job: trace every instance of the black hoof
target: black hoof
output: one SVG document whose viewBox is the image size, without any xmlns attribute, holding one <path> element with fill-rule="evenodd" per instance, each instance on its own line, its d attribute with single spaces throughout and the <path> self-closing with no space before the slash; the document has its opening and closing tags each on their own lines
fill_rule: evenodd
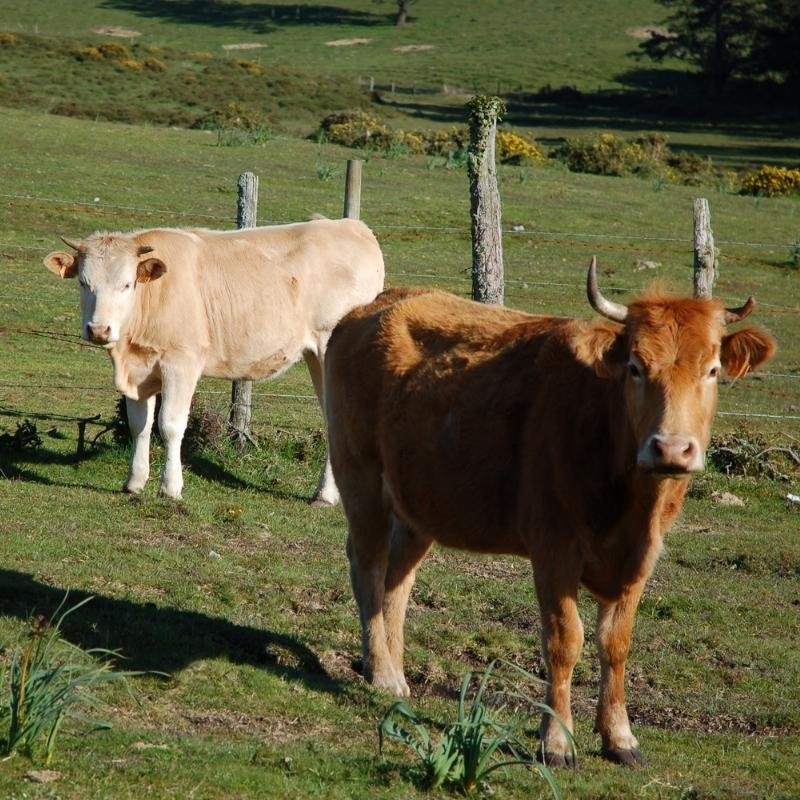
<svg viewBox="0 0 800 800">
<path fill-rule="evenodd" d="M 617 748 L 605 749 L 602 750 L 602 756 L 609 761 L 631 767 L 642 766 L 646 764 L 646 759 L 639 748 L 627 749 Z"/>
<path fill-rule="evenodd" d="M 560 753 L 544 751 L 539 753 L 539 760 L 550 767 L 563 767 L 575 769 L 577 766 L 577 762 L 573 753 Z"/>
</svg>

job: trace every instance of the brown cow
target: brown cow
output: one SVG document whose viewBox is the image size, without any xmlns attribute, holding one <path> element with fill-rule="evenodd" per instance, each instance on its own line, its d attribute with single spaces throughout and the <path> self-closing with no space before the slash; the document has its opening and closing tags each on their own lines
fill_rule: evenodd
<svg viewBox="0 0 800 800">
<path fill-rule="evenodd" d="M 772 357 L 776 345 L 769 335 L 753 327 L 726 334 L 726 324 L 743 319 L 753 308 L 752 298 L 740 309 L 726 310 L 720 301 L 670 297 L 655 289 L 626 307 L 604 299 L 597 289 L 594 258 L 589 270 L 589 299 L 595 309 L 613 321 L 554 318 L 485 306 L 436 291 L 386 291 L 372 303 L 351 312 L 335 329 L 328 348 L 326 405 L 331 459 L 349 526 L 348 550 L 353 588 L 361 619 L 364 674 L 369 681 L 400 696 L 410 693 L 403 673 L 403 633 L 405 610 L 417 567 L 433 543 L 480 552 L 527 556 L 532 562 L 549 674 L 548 702 L 572 731 L 569 683 L 584 640 L 577 608 L 577 591 L 582 583 L 598 600 L 597 642 L 601 671 L 596 723 L 606 758 L 630 765 L 644 761 L 625 710 L 624 673 L 635 612 L 646 581 L 662 548 L 662 537 L 680 511 L 691 473 L 702 470 L 717 400 L 717 379 L 721 366 L 738 378 Z M 571 745 L 561 726 L 545 715 L 541 727 L 543 755 L 552 764 L 572 763 Z"/>
</svg>

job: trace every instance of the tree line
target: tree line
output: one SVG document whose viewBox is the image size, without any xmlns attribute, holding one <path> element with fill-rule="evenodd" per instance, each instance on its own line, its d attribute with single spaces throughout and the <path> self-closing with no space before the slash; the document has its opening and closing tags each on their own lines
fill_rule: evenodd
<svg viewBox="0 0 800 800">
<path fill-rule="evenodd" d="M 752 79 L 782 84 L 791 90 L 800 90 L 800 0 L 657 0 L 673 12 L 664 21 L 665 28 L 653 31 L 650 38 L 639 45 L 644 55 L 660 62 L 667 58 L 678 58 L 693 65 L 703 80 L 707 94 L 718 98 L 733 79 Z"/>
</svg>

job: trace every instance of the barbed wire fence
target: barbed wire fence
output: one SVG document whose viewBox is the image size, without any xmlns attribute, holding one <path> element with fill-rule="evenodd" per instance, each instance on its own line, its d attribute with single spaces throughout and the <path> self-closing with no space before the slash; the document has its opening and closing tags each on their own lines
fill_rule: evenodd
<svg viewBox="0 0 800 800">
<path fill-rule="evenodd" d="M 568 230 L 506 226 L 501 233 L 509 240 L 532 238 L 550 242 L 582 240 L 590 243 L 632 246 L 637 243 L 675 245 L 689 251 L 692 244 L 690 237 L 684 237 L 630 233 Z M 128 213 L 191 221 L 231 224 L 232 216 L 196 211 L 167 209 L 15 193 L 0 193 L 0 199 L 37 203 L 69 208 L 82 207 L 97 209 L 113 214 Z M 515 266 L 505 278 L 507 299 L 529 301 L 531 297 L 523 292 L 532 287 L 554 289 L 564 294 L 575 292 L 575 300 L 566 299 L 562 304 L 585 307 L 581 298 L 584 288 L 582 280 L 571 282 L 542 279 L 541 272 Z M 469 297 L 471 284 L 470 266 L 446 276 L 440 272 L 409 271 L 400 269 L 387 270 L 386 275 L 391 282 L 421 281 L 458 287 L 459 293 Z M 100 396 L 113 393 L 113 386 L 34 381 L 0 381 L 0 390 L 27 390 L 44 393 L 71 391 Z M 453 225 L 378 224 L 370 226 L 381 237 L 407 233 L 470 238 L 470 227 Z M 47 338 L 57 342 L 78 347 L 95 348 L 76 334 L 67 331 L 30 327 L 0 326 L 0 336 L 10 334 Z M 19 295 L 0 293 L 0 305 L 19 305 L 22 301 L 26 308 L 65 308 L 68 304 L 59 288 L 46 289 L 47 296 L 21 299 Z M 311 393 L 272 391 L 262 388 L 254 390 L 253 397 L 271 402 L 317 404 L 317 397 Z M 797 422 L 800 414 L 773 414 L 758 408 L 719 410 L 718 416 Z M 717 239 L 717 246 L 791 250 L 797 242 L 755 241 L 732 239 Z M 8 250 L 44 256 L 48 251 L 48 246 L 0 240 L 0 256 L 9 257 Z M 766 313 L 800 315 L 800 307 L 758 301 L 760 306 Z M 201 387 L 195 393 L 219 401 L 230 394 L 227 390 Z M 772 372 L 759 372 L 764 379 L 799 380 L 800 373 Z M 265 219 L 262 224 L 280 224 L 297 220 Z M 628 291 L 630 287 L 608 286 L 611 291 Z"/>
</svg>

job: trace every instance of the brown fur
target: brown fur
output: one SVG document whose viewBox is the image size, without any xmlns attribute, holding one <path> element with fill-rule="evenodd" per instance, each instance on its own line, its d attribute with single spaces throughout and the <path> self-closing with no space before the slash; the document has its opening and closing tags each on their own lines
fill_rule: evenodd
<svg viewBox="0 0 800 800">
<path fill-rule="evenodd" d="M 642 759 L 625 710 L 624 673 L 636 605 L 662 545 L 662 537 L 682 507 L 689 475 L 668 472 L 693 468 L 684 453 L 672 454 L 673 438 L 695 461 L 707 444 L 717 400 L 714 366 L 719 358 L 734 375 L 755 367 L 774 353 L 773 339 L 755 328 L 725 335 L 723 307 L 719 302 L 671 298 L 655 290 L 630 306 L 626 324 L 536 316 L 462 300 L 440 292 L 391 290 L 344 318 L 330 340 L 327 368 L 330 453 L 349 526 L 348 550 L 353 586 L 360 613 L 365 676 L 374 683 L 401 695 L 408 693 L 402 663 L 404 615 L 416 567 L 433 542 L 479 552 L 521 554 L 532 561 L 543 626 L 544 650 L 550 673 L 549 703 L 571 729 L 570 679 L 584 639 L 576 598 L 582 583 L 598 601 L 598 649 L 601 667 L 597 724 L 607 756 L 630 764 Z M 570 761 L 570 745 L 560 726 L 545 716 L 541 729 L 547 758 L 558 764 Z M 646 444 L 654 432 L 664 437 L 666 454 L 649 452 Z M 635 358 L 644 375 L 634 376 L 628 358 Z M 642 457 L 655 460 L 652 472 L 638 464 Z"/>
</svg>

